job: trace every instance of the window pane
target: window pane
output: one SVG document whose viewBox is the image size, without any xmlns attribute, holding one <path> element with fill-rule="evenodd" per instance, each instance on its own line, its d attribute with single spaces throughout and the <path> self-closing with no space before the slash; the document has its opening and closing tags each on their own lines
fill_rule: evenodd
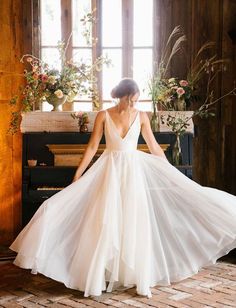
<svg viewBox="0 0 236 308">
<path fill-rule="evenodd" d="M 152 46 L 153 44 L 153 0 L 135 0 L 134 3 L 134 46 Z"/>
<path fill-rule="evenodd" d="M 92 58 L 92 50 L 88 48 L 89 49 L 83 49 L 75 48 L 77 49 L 73 49 L 73 58 L 74 62 L 78 62 L 77 63 L 81 62 L 81 60 L 86 63 L 91 64 Z"/>
<path fill-rule="evenodd" d="M 115 101 L 111 101 L 113 102 L 103 102 L 103 108 L 102 109 L 104 110 L 109 108 L 115 106 Z"/>
<path fill-rule="evenodd" d="M 86 94 L 82 95 L 78 94 L 79 95 L 76 95 L 74 99 L 77 100 L 82 100 L 91 101 L 91 97 L 90 99 L 89 95 L 84 95 Z M 85 83 L 88 85 L 89 87 L 89 83 Z"/>
<path fill-rule="evenodd" d="M 93 108 L 92 103 L 88 102 L 74 102 L 74 111 L 92 111 Z"/>
<path fill-rule="evenodd" d="M 56 46 L 59 40 L 60 42 L 61 38 L 61 1 L 59 0 L 41 0 L 40 4 L 41 8 L 41 43 L 42 45 L 51 46 Z"/>
<path fill-rule="evenodd" d="M 121 0 L 103 0 L 102 3 L 102 45 L 105 47 L 121 47 L 122 43 L 122 26 L 121 21 L 122 23 L 121 4 Z"/>
<path fill-rule="evenodd" d="M 147 84 L 148 80 L 152 74 L 152 65 L 153 61 L 152 56 L 152 49 L 134 49 L 133 56 L 133 76 L 134 80 L 138 83 L 140 90 L 140 99 L 150 99 L 148 92 Z"/>
<path fill-rule="evenodd" d="M 147 111 L 152 111 L 152 102 L 137 102 L 137 108 L 138 110 Z"/>
<path fill-rule="evenodd" d="M 122 75 L 122 56 L 121 49 L 104 49 L 103 52 L 104 57 L 107 53 L 108 58 L 112 60 L 112 66 L 108 67 L 104 65 L 102 72 L 103 80 L 103 99 L 107 100 L 107 99 L 111 100 L 110 92 L 117 84 L 120 80 Z"/>
<path fill-rule="evenodd" d="M 53 108 L 52 104 L 51 106 L 47 101 L 44 101 L 42 105 L 42 111 L 51 111 Z"/>
<path fill-rule="evenodd" d="M 77 49 L 73 49 L 73 61 L 79 65 L 80 62 L 81 64 L 81 58 L 83 62 L 84 63 L 91 64 L 92 58 L 92 50 L 88 48 L 89 49 L 83 49 L 75 48 Z M 91 98 L 89 98 L 89 95 L 79 95 L 75 97 L 75 99 L 80 100 L 91 100 Z"/>
<path fill-rule="evenodd" d="M 75 46 L 79 46 L 84 47 L 88 46 L 88 45 L 85 38 L 83 37 L 82 33 L 85 28 L 82 24 L 81 20 L 86 14 L 91 12 L 91 0 L 73 0 L 72 9 L 72 18 L 73 36 L 72 45 Z"/>
<path fill-rule="evenodd" d="M 59 70 L 61 69 L 61 64 L 59 54 L 59 52 L 57 48 L 42 48 L 41 51 L 42 60 L 48 64 L 50 68 L 55 68 Z"/>
</svg>

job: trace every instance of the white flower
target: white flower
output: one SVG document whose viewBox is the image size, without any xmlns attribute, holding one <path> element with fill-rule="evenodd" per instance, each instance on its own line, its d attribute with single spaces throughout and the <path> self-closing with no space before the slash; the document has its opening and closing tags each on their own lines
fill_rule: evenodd
<svg viewBox="0 0 236 308">
<path fill-rule="evenodd" d="M 54 93 L 58 98 L 62 98 L 64 96 L 63 92 L 59 89 L 54 92 Z"/>
<path fill-rule="evenodd" d="M 170 78 L 169 80 L 168 78 L 168 83 L 175 83 L 175 78 Z"/>
<path fill-rule="evenodd" d="M 49 81 L 47 82 L 53 85 L 56 83 L 56 76 L 51 75 L 52 76 L 49 76 L 47 81 Z"/>
</svg>

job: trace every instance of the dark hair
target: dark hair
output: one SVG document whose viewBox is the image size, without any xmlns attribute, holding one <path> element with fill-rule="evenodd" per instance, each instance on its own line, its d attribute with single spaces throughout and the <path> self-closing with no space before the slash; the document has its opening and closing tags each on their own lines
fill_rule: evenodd
<svg viewBox="0 0 236 308">
<path fill-rule="evenodd" d="M 113 88 L 111 92 L 111 97 L 114 98 L 120 98 L 128 95 L 134 95 L 137 93 L 141 93 L 137 84 L 133 79 L 129 78 L 123 78 L 116 87 Z"/>
</svg>

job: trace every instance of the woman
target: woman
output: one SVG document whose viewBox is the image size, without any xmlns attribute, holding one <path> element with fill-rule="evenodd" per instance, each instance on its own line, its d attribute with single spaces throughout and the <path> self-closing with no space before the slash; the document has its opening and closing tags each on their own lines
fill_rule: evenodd
<svg viewBox="0 0 236 308">
<path fill-rule="evenodd" d="M 117 87 L 112 90 L 111 94 L 112 98 L 119 98 L 119 103 L 114 107 L 110 108 L 106 111 L 102 111 L 98 112 L 94 125 L 93 132 L 89 141 L 86 151 L 74 178 L 75 181 L 80 177 L 92 159 L 96 152 L 99 144 L 102 137 L 107 113 L 113 125 L 113 129 L 118 131 L 117 132 L 123 140 L 128 132 L 132 122 L 134 122 L 138 112 L 134 107 L 139 97 L 139 89 L 136 83 L 132 79 L 124 78 Z M 164 152 L 158 144 L 153 134 L 149 123 L 149 119 L 146 113 L 139 111 L 140 115 L 140 124 L 142 128 L 141 132 L 147 144 L 149 149 L 152 154 L 166 158 Z M 114 124 L 119 122 L 119 125 Z"/>
<path fill-rule="evenodd" d="M 83 291 L 85 296 L 94 295 L 98 296 L 105 290 L 109 292 L 121 286 L 130 287 L 135 286 L 138 294 L 151 297 L 150 287 L 158 285 L 166 285 L 186 278 L 198 272 L 203 266 L 214 264 L 217 259 L 236 247 L 236 197 L 220 190 L 204 187 L 187 178 L 168 162 L 162 150 L 153 136 L 146 113 L 134 108 L 139 96 L 138 85 L 131 79 L 125 78 L 112 90 L 112 97 L 119 99 L 119 103 L 114 107 L 98 112 L 91 137 L 82 160 L 75 174 L 73 183 L 44 202 L 27 225 L 12 244 L 10 248 L 18 252 L 14 264 L 24 268 L 31 268 L 33 274 L 38 272 L 64 283 L 67 287 Z M 84 173 L 98 147 L 104 131 L 106 142 L 106 149 L 92 166 Z M 150 154 L 137 150 L 138 138 L 141 132 L 150 150 Z"/>
</svg>

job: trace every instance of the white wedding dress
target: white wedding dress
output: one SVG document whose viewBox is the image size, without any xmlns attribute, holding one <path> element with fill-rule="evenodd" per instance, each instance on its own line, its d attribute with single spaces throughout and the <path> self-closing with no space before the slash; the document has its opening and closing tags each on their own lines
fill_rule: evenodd
<svg viewBox="0 0 236 308">
<path fill-rule="evenodd" d="M 70 288 L 83 291 L 85 296 L 93 295 L 98 297 L 104 289 L 108 292 L 120 287 L 136 287 L 137 293 L 151 297 L 150 287 L 169 284 L 189 277 L 196 273 L 204 266 L 215 264 L 216 260 L 236 247 L 236 197 L 223 191 L 202 186 L 189 179 L 163 158 L 137 150 L 138 139 L 140 132 L 140 116 L 138 112 L 125 137 L 121 137 L 107 110 L 106 112 L 105 131 L 106 149 L 91 167 L 76 181 L 43 202 L 31 220 L 9 247 L 18 253 L 13 263 L 23 268 L 32 269 L 32 273 L 41 273 L 63 283 Z"/>
</svg>

